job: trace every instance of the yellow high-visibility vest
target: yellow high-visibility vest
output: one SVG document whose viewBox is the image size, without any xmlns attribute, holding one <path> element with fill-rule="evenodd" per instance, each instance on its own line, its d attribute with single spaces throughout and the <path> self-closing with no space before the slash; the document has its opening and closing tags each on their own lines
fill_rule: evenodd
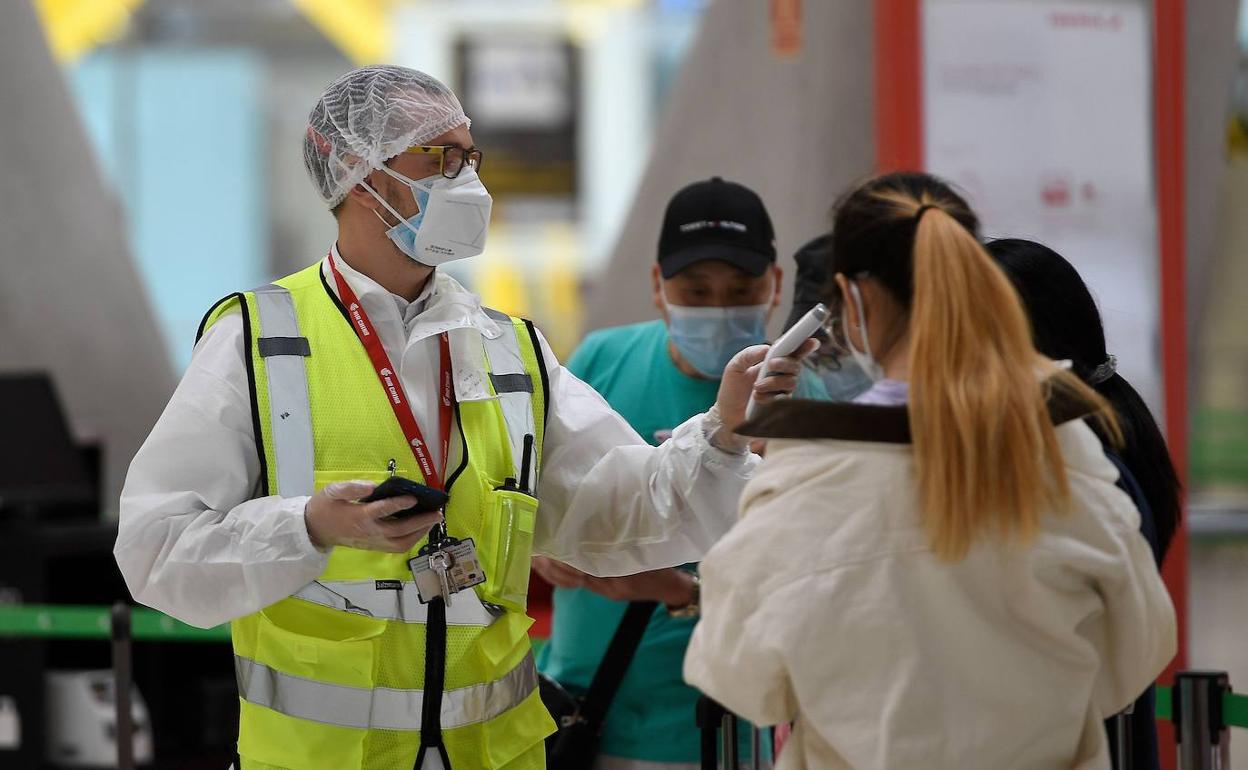
<svg viewBox="0 0 1248 770">
<path fill-rule="evenodd" d="M 422 545 L 400 555 L 336 547 L 322 576 L 292 596 L 231 624 L 241 707 L 239 751 L 244 769 L 407 770 L 417 756 L 425 699 L 428 606 L 419 602 L 408 563 Z M 539 696 L 525 608 L 537 500 L 528 494 L 502 489 L 507 479 L 521 479 L 521 448 L 527 434 L 535 437 L 530 483 L 539 473 L 546 398 L 545 371 L 531 324 L 487 309 L 500 334 L 494 340 L 472 328 L 451 331 L 453 361 L 478 361 L 485 386 L 477 400 L 457 399 L 456 412 L 464 451 L 461 466 L 448 469 L 447 532 L 455 538 L 474 539 L 487 582 L 456 594 L 446 612 L 445 678 L 439 712 L 442 744 L 454 770 L 539 770 L 545 766 L 543 739 L 556 729 Z M 391 458 L 399 475 L 420 481 L 420 471 L 365 351 L 317 264 L 271 285 L 225 298 L 208 313 L 200 333 L 228 312 L 242 312 L 255 430 L 264 481 L 263 495 L 298 496 L 343 479 L 384 480 Z"/>
</svg>

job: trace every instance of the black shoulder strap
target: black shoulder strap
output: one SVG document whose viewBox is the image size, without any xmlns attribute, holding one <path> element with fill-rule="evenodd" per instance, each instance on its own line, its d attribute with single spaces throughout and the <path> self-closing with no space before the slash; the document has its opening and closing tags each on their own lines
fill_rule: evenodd
<svg viewBox="0 0 1248 770">
<path fill-rule="evenodd" d="M 636 601 L 630 602 L 588 689 L 582 704 L 580 716 L 591 725 L 595 733 L 599 730 L 636 652 L 657 606 L 655 601 Z"/>
</svg>

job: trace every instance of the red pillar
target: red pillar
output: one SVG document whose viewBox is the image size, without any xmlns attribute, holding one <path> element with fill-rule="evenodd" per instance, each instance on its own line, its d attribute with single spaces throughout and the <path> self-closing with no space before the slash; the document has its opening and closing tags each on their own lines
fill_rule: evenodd
<svg viewBox="0 0 1248 770">
<path fill-rule="evenodd" d="M 874 52 L 875 77 L 876 169 L 880 173 L 897 170 L 921 170 L 923 166 L 922 72 L 921 0 L 876 0 L 874 8 L 875 47 Z"/>
<path fill-rule="evenodd" d="M 1166 436 L 1181 481 L 1187 483 L 1188 443 L 1185 245 L 1185 105 L 1186 47 L 1185 0 L 1154 0 L 1154 124 L 1160 276 L 1160 307 Z M 1172 683 L 1173 673 L 1186 665 L 1188 574 L 1186 521 L 1177 532 L 1162 570 L 1179 618 L 1179 653 L 1162 678 L 1163 683 Z M 1163 767 L 1174 768 L 1173 731 L 1168 723 L 1160 725 Z"/>
</svg>

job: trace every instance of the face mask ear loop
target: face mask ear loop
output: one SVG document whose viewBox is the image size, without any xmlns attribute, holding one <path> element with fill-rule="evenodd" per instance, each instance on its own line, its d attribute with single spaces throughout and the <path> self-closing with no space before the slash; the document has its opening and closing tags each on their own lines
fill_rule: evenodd
<svg viewBox="0 0 1248 770">
<path fill-rule="evenodd" d="M 418 229 L 414 227 L 402 216 L 381 196 L 369 185 L 365 182 L 361 180 L 360 184 L 398 220 L 398 223 L 405 226 L 414 233 L 418 233 Z M 389 229 L 398 225 L 389 225 L 374 208 L 375 214 Z"/>
<path fill-rule="evenodd" d="M 407 186 L 412 193 L 419 213 L 422 209 L 419 198 L 417 197 L 416 188 L 424 183 L 429 183 L 430 187 L 436 185 L 440 179 L 443 182 L 452 182 L 464 178 L 466 174 L 462 173 L 454 180 L 448 180 L 440 174 L 432 175 L 421 180 L 413 180 L 383 164 L 380 168 L 383 172 Z"/>
<path fill-rule="evenodd" d="M 377 209 L 372 209 L 374 214 L 383 224 L 387 229 L 387 231 L 391 229 L 395 226 L 386 221 Z"/>
<path fill-rule="evenodd" d="M 408 178 L 404 175 L 396 171 L 383 163 L 379 168 L 379 170 L 404 184 L 410 189 L 416 185 L 415 181 Z"/>
<path fill-rule="evenodd" d="M 872 360 L 875 360 L 871 348 L 865 315 L 865 309 L 858 286 L 856 281 L 850 281 L 850 292 L 853 299 L 859 316 L 860 322 L 859 326 L 865 350 L 861 351 Z M 853 348 L 853 340 L 846 331 L 846 341 L 851 348 Z"/>
</svg>

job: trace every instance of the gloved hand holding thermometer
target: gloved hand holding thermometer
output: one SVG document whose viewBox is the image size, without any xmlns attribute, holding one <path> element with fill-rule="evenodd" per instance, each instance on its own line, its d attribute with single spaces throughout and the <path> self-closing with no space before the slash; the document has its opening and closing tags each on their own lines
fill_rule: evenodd
<svg viewBox="0 0 1248 770">
<path fill-rule="evenodd" d="M 769 348 L 759 372 L 756 383 L 760 385 L 769 374 L 769 366 L 773 359 L 791 356 L 824 325 L 829 315 L 827 307 L 819 302 L 805 314 Z M 757 403 L 757 398 L 753 394 L 746 408 L 746 419 L 752 417 Z"/>
<path fill-rule="evenodd" d="M 791 394 L 796 388 L 801 367 L 800 360 L 818 348 L 819 342 L 810 338 L 828 316 L 827 308 L 819 304 L 771 346 L 759 345 L 746 348 L 733 357 L 724 371 L 716 403 L 708 413 L 704 425 L 713 445 L 726 451 L 745 451 L 749 441 L 735 434 L 735 429 L 747 418 L 747 410 L 753 402 L 766 403 L 776 398 Z"/>
</svg>

